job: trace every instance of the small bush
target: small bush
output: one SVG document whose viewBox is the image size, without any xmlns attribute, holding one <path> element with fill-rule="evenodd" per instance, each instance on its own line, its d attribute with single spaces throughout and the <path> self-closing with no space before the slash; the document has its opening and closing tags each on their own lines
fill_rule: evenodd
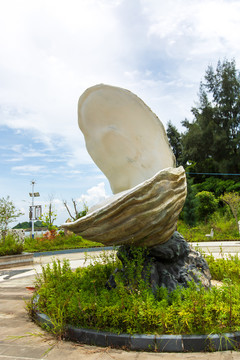
<svg viewBox="0 0 240 360">
<path fill-rule="evenodd" d="M 22 243 L 18 243 L 16 239 L 11 234 L 7 234 L 4 241 L 3 240 L 2 238 L 0 241 L 0 256 L 11 255 L 21 254 L 23 250 L 23 245 Z"/>
<path fill-rule="evenodd" d="M 197 198 L 196 206 L 198 218 L 200 220 L 205 220 L 205 221 L 217 210 L 218 202 L 213 193 L 207 191 L 203 191 L 196 194 L 196 200 Z"/>
</svg>

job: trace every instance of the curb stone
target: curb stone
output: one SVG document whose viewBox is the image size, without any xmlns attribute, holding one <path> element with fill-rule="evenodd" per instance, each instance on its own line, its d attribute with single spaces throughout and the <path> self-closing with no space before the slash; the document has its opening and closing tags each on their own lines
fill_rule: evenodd
<svg viewBox="0 0 240 360">
<path fill-rule="evenodd" d="M 213 351 L 236 350 L 240 343 L 240 332 L 222 334 L 200 335 L 153 335 L 137 334 L 133 335 L 125 334 L 119 334 L 82 328 L 77 328 L 67 324 L 66 333 L 66 339 L 89 345 L 101 346 L 102 347 L 124 348 L 136 351 L 174 352 L 194 352 Z M 46 315 L 37 311 L 35 313 L 35 320 L 41 325 L 52 328 L 53 324 L 50 318 Z"/>
<path fill-rule="evenodd" d="M 16 267 L 28 265 L 32 265 L 33 263 L 33 253 L 32 253 L 22 252 L 24 253 L 13 255 L 0 256 L 0 269 L 2 269 Z"/>
<path fill-rule="evenodd" d="M 33 255 L 35 257 L 49 256 L 56 255 L 66 254 L 79 253 L 83 253 L 105 251 L 117 249 L 117 247 L 110 246 L 106 247 L 102 247 L 84 248 L 69 249 L 61 250 L 56 250 L 41 252 L 34 252 Z"/>
</svg>

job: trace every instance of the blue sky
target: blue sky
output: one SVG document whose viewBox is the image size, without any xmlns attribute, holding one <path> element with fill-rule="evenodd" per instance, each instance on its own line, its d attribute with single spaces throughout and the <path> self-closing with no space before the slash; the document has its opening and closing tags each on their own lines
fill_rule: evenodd
<svg viewBox="0 0 240 360">
<path fill-rule="evenodd" d="M 0 197 L 10 196 L 17 207 L 27 214 L 18 220 L 27 221 L 30 202 L 31 180 L 36 180 L 35 190 L 41 192 L 37 202 L 45 207 L 51 197 L 58 215 L 57 224 L 64 222 L 68 216 L 63 204 L 64 199 L 71 205 L 72 198 L 78 201 L 85 200 L 89 206 L 111 194 L 107 179 L 95 165 L 85 149 L 84 139 L 77 125 L 77 100 L 85 89 L 99 83 L 103 83 L 126 88 L 138 95 L 158 116 L 165 126 L 169 120 L 181 131 L 181 121 L 187 118 L 191 120 L 191 107 L 196 104 L 199 85 L 209 64 L 216 66 L 218 60 L 235 58 L 237 67 L 240 68 L 240 49 L 239 44 L 240 22 L 240 1 L 236 0 L 92 0 L 0 0 L 0 80 L 0 153 L 1 157 L 0 170 Z"/>
</svg>

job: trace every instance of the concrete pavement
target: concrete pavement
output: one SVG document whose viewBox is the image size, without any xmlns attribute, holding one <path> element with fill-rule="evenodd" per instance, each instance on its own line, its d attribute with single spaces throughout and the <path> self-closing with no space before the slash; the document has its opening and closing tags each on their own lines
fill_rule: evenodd
<svg viewBox="0 0 240 360">
<path fill-rule="evenodd" d="M 51 262 L 53 258 L 69 258 L 72 269 L 74 268 L 87 265 L 90 260 L 85 261 L 85 253 L 77 253 L 47 256 L 34 258 L 34 262 L 33 266 L 28 266 L 11 269 L 0 270 L 0 360 L 13 360 L 60 359 L 69 360 L 80 359 L 93 360 L 97 359 L 102 360 L 151 360 L 160 359 L 167 360 L 180 359 L 193 360 L 197 359 L 202 360 L 231 360 L 240 359 L 240 352 L 231 351 L 211 353 L 159 353 L 133 352 L 108 348 L 102 348 L 74 343 L 75 342 L 58 341 L 40 328 L 33 322 L 30 319 L 25 308 L 25 300 L 31 297 L 31 292 L 26 288 L 34 285 L 35 274 L 41 272 L 41 264 L 45 264 Z M 240 254 L 240 242 L 235 244 L 229 241 L 228 245 L 222 244 L 225 254 L 229 253 L 233 254 L 237 252 L 238 246 Z M 99 252 L 89 254 L 91 257 L 99 255 Z M 215 256 L 220 249 L 215 246 Z M 205 243 L 203 247 L 207 248 Z"/>
</svg>

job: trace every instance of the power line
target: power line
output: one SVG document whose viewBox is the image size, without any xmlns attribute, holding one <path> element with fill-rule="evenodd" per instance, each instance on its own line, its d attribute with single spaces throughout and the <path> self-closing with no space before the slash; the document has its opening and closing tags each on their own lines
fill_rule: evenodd
<svg viewBox="0 0 240 360">
<path fill-rule="evenodd" d="M 186 172 L 186 174 L 197 175 L 212 175 L 216 176 L 220 175 L 227 176 L 240 176 L 240 174 L 236 174 L 220 173 L 200 173 L 190 172 Z"/>
</svg>

